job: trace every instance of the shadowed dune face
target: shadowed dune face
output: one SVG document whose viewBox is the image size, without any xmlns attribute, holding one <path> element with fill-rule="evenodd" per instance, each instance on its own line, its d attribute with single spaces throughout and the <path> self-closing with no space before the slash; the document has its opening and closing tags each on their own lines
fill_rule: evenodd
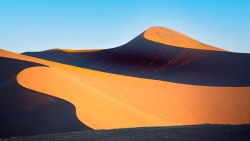
<svg viewBox="0 0 250 141">
<path fill-rule="evenodd" d="M 28 52 L 22 53 L 22 54 L 39 58 L 52 61 L 61 63 L 75 66 L 80 67 L 87 68 L 92 65 L 104 58 L 116 50 L 116 49 L 97 50 L 78 50 L 60 49 L 54 49 L 50 50 L 41 52 Z"/>
<path fill-rule="evenodd" d="M 92 130 L 88 127 L 81 122 L 77 119 L 76 114 L 75 107 L 71 104 L 63 100 L 53 97 L 31 90 L 25 88 L 21 86 L 17 83 L 16 78 L 12 78 L 7 82 L 0 86 L 0 112 L 0 137 L 2 138 L 6 137 L 21 136 L 26 136 L 43 134 L 54 133 L 70 132 L 86 130 Z"/>
<path fill-rule="evenodd" d="M 164 44 L 178 47 L 196 49 L 206 50 L 223 51 L 227 51 L 225 50 L 208 45 L 207 45 L 189 37 L 181 33 L 171 29 L 162 27 L 158 27 L 154 26 L 155 27 L 151 27 L 145 31 L 144 36 L 148 40 Z"/>
<path fill-rule="evenodd" d="M 120 47 L 114 52 L 108 56 L 88 68 L 96 70 L 112 73 L 130 76 L 152 79 L 167 81 L 178 83 L 187 84 L 207 86 L 250 86 L 250 74 L 249 76 L 250 68 L 250 54 L 238 53 L 224 52 L 204 50 L 198 50 L 183 48 L 175 47 L 154 42 L 145 39 L 142 34 L 133 40 L 126 44 Z"/>
<path fill-rule="evenodd" d="M 0 63 L 1 67 L 0 72 L 0 86 L 5 82 L 13 77 L 16 77 L 18 73 L 22 71 L 24 69 L 29 67 L 38 66 L 44 66 L 44 65 L 31 62 L 23 61 L 18 61 L 15 59 L 8 58 L 2 57 L 0 55 Z M 23 62 L 21 63 L 18 62 Z"/>
<path fill-rule="evenodd" d="M 90 128 L 86 126 L 78 120 L 76 116 L 75 107 L 71 104 L 61 99 L 53 97 L 31 90 L 25 88 L 18 84 L 16 78 L 17 74 L 23 70 L 23 69 L 35 66 L 45 66 L 40 64 L 8 58 L 0 57 L 1 66 L 0 73 L 1 82 L 0 87 L 0 137 L 25 136 L 43 134 L 64 132 L 68 132 L 86 130 L 90 130 Z M 1 50 L 1 55 L 3 53 Z"/>
<path fill-rule="evenodd" d="M 37 53 L 38 52 L 29 52 L 23 53 L 23 54 L 36 57 L 37 58 L 41 58 L 46 60 L 50 60 L 56 62 L 65 63 L 63 64 L 68 64 L 76 66 L 82 66 L 84 67 L 88 64 L 84 62 L 82 62 L 75 57 L 66 52 L 65 52 L 61 50 L 53 50 L 51 51 L 45 51 Z"/>
</svg>

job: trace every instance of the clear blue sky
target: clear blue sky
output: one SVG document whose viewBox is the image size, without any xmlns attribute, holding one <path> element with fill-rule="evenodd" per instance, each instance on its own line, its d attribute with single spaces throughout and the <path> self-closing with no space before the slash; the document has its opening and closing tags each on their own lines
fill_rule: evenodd
<svg viewBox="0 0 250 141">
<path fill-rule="evenodd" d="M 88 49 L 97 48 L 109 48 L 118 46 L 126 43 L 138 35 L 151 26 L 161 26 L 171 28 L 185 34 L 202 42 L 235 52 L 241 52 L 250 53 L 250 0 L 0 0 L 0 48 L 19 53 L 27 51 L 39 51 L 54 48 Z"/>
</svg>

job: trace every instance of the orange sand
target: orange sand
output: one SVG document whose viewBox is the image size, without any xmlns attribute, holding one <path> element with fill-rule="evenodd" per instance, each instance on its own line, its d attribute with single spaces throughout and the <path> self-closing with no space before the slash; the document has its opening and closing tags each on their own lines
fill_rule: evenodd
<svg viewBox="0 0 250 141">
<path fill-rule="evenodd" d="M 97 49 L 87 50 L 78 50 L 64 49 L 59 49 L 65 52 L 96 52 L 101 51 L 101 49 Z"/>
<path fill-rule="evenodd" d="M 86 52 L 96 52 L 101 51 L 101 49 L 97 49 L 87 50 L 88 49 L 84 50 L 77 50 L 67 49 L 63 49 L 55 48 L 53 49 L 47 50 L 48 52 L 53 51 L 59 51 L 70 52 L 74 52 L 72 53 L 76 52 L 80 53 L 83 52 L 81 53 Z"/>
<path fill-rule="evenodd" d="M 180 47 L 186 48 L 197 49 L 207 50 L 222 51 L 227 51 L 225 50 L 202 43 L 181 33 L 171 29 L 162 27 L 151 27 L 145 31 L 144 36 L 147 39 L 156 42 L 168 45 Z"/>
<path fill-rule="evenodd" d="M 0 50 L 0 56 L 40 63 L 50 67 L 36 67 L 28 68 L 19 73 L 17 77 L 19 84 L 27 88 L 66 100 L 74 104 L 76 108 L 77 116 L 81 122 L 94 129 L 105 129 L 131 127 L 148 126 L 159 126 L 197 124 L 209 123 L 218 124 L 239 124 L 250 123 L 250 94 L 249 96 L 250 87 L 218 87 L 198 86 L 174 83 L 155 80 L 144 79 L 118 75 L 95 71 L 71 66 L 44 60 Z"/>
</svg>

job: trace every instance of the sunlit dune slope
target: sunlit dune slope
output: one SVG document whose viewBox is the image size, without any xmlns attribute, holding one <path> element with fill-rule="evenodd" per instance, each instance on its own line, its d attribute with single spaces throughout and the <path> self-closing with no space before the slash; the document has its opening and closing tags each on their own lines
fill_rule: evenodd
<svg viewBox="0 0 250 141">
<path fill-rule="evenodd" d="M 225 88 L 194 86 L 177 84 L 165 82 L 120 76 L 87 70 L 82 70 L 70 76 L 70 75 L 61 74 L 55 70 L 43 67 L 34 67 L 22 71 L 18 76 L 18 82 L 25 87 L 41 92 L 53 95 L 62 99 L 66 99 L 75 105 L 77 109 L 77 113 L 78 117 L 82 122 L 95 129 L 100 129 L 145 126 L 157 126 L 166 125 L 214 123 L 223 124 L 235 124 L 250 123 L 249 113 L 250 87 L 236 88 Z M 36 82 L 32 82 L 32 79 L 27 79 L 27 75 L 38 78 Z M 37 71 L 47 75 L 45 77 L 37 74 Z M 83 108 L 78 111 L 78 107 L 82 107 Z"/>
<path fill-rule="evenodd" d="M 18 55 L 13 53 L 5 53 L 5 55 L 14 58 L 43 64 L 50 67 L 34 67 L 28 68 L 19 73 L 17 77 L 18 83 L 23 86 L 32 90 L 60 98 L 66 100 L 75 105 L 77 116 L 81 122 L 94 129 L 104 129 L 130 127 L 147 126 L 180 125 L 209 123 L 224 124 L 239 124 L 250 123 L 250 102 L 249 104 L 250 97 L 249 93 L 250 87 L 215 87 L 190 85 L 146 79 L 124 76 L 91 70 L 56 63 L 22 55 Z"/>
<path fill-rule="evenodd" d="M 163 27 L 153 26 L 146 30 L 144 34 L 144 37 L 149 40 L 160 43 L 173 46 L 186 48 L 197 49 L 206 50 L 223 51 L 227 51 L 222 49 L 208 45 L 207 45 L 189 37 L 181 33 L 171 29 Z"/>
</svg>

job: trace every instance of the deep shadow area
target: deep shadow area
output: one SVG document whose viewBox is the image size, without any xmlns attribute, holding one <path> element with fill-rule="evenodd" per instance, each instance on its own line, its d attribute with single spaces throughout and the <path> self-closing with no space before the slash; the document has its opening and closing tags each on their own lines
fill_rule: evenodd
<svg viewBox="0 0 250 141">
<path fill-rule="evenodd" d="M 230 141 L 246 141 L 250 140 L 250 125 L 194 125 L 190 126 L 186 126 L 164 127 L 156 127 L 134 128 L 122 129 L 106 130 L 88 131 L 78 132 L 64 133 L 56 134 L 42 135 L 29 137 L 11 138 L 5 140 L 14 141 L 28 141 L 37 140 L 41 141 L 50 140 L 61 140 L 70 141 L 75 140 L 73 141 L 82 140 L 122 140 L 126 141 L 131 140 L 165 140 L 176 141 L 174 140 L 183 141 L 223 141 L 221 140 Z"/>
<path fill-rule="evenodd" d="M 222 52 L 218 51 L 202 50 L 182 48 L 171 46 L 150 41 L 144 38 L 142 33 L 131 41 L 126 44 L 119 47 L 98 52 L 71 53 L 67 52 L 67 56 L 57 54 L 60 52 L 48 52 L 24 53 L 25 55 L 29 55 L 40 58 L 86 68 L 111 73 L 129 76 L 152 79 L 153 79 L 186 84 L 206 86 L 228 86 L 233 87 L 250 86 L 250 54 L 242 53 Z M 65 61 L 69 56 L 72 61 Z"/>
<path fill-rule="evenodd" d="M 23 61 L 15 59 L 10 58 L 0 57 L 0 85 L 10 79 L 14 76 L 15 76 L 20 72 L 25 69 L 29 67 L 41 66 L 45 66 L 44 65 L 36 63 L 25 61 Z"/>
<path fill-rule="evenodd" d="M 91 129 L 79 121 L 76 115 L 76 110 L 74 106 L 70 103 L 61 99 L 60 99 L 27 89 L 19 85 L 16 79 L 17 74 L 21 71 L 26 68 L 36 66 L 42 66 L 42 65 L 34 63 L 19 60 L 4 58 L 0 58 L 1 64 L 1 69 L 0 75 L 2 80 L 3 77 L 6 81 L 0 84 L 0 138 L 18 136 L 28 136 L 41 134 L 56 133 L 77 131 L 90 130 Z"/>
</svg>

